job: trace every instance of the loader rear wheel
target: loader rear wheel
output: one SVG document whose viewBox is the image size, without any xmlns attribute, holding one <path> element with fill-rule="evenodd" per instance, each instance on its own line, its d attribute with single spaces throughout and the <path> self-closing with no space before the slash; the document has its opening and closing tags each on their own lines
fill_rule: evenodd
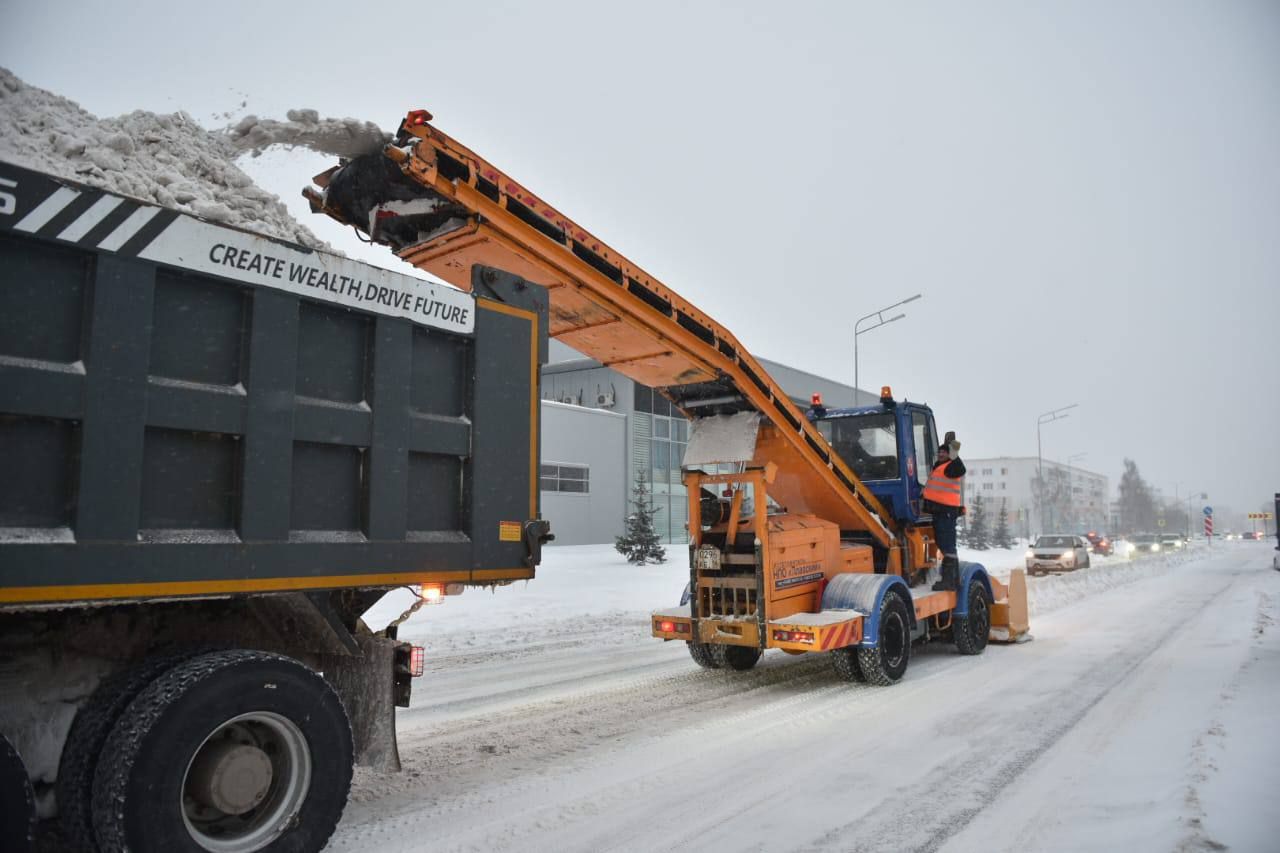
<svg viewBox="0 0 1280 853">
<path fill-rule="evenodd" d="M 720 665 L 712 651 L 712 647 L 701 643 L 689 642 L 687 644 L 691 658 L 701 667 L 705 669 L 719 669 Z"/>
<path fill-rule="evenodd" d="M 722 667 L 728 668 L 737 671 L 745 671 L 754 667 L 761 656 L 761 649 L 753 647 L 730 645 L 716 645 L 713 652 Z"/>
<path fill-rule="evenodd" d="M 332 834 L 344 808 L 352 774 L 353 743 L 349 722 L 338 695 L 322 676 L 296 660 L 269 653 L 239 650 L 202 655 L 172 668 L 143 690 L 124 712 L 105 743 L 95 776 L 93 805 L 94 829 L 101 849 L 245 853 L 266 849 L 288 853 L 319 850 Z"/>
<path fill-rule="evenodd" d="M 834 669 L 838 676 L 847 682 L 866 683 L 867 678 L 860 665 L 858 654 L 859 648 L 855 646 L 849 646 L 832 651 L 831 656 Z"/>
<path fill-rule="evenodd" d="M 964 617 L 955 616 L 954 637 L 957 648 L 962 655 L 977 655 L 982 653 L 988 642 L 991 623 L 990 601 L 985 587 L 979 580 L 972 580 L 968 589 L 968 615 Z"/>
<path fill-rule="evenodd" d="M 859 647 L 857 652 L 859 665 L 869 683 L 880 686 L 888 686 L 900 680 L 907 670 L 911 652 L 911 639 L 909 611 L 900 594 L 892 590 L 883 597 L 879 613 L 879 635 L 876 647 Z"/>
</svg>

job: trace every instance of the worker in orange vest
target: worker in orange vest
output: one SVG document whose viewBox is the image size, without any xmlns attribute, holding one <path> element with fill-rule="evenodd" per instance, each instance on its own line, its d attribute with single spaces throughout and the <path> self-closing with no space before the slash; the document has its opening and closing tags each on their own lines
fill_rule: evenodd
<svg viewBox="0 0 1280 853">
<path fill-rule="evenodd" d="M 944 443 L 938 449 L 936 461 L 923 491 L 924 511 L 932 516 L 938 549 L 942 554 L 941 579 L 931 587 L 936 591 L 958 589 L 959 577 L 956 526 L 958 516 L 964 514 L 963 497 L 963 478 L 966 472 L 965 464 L 959 459 L 960 442 L 954 439 L 954 432 L 948 432 Z"/>
</svg>

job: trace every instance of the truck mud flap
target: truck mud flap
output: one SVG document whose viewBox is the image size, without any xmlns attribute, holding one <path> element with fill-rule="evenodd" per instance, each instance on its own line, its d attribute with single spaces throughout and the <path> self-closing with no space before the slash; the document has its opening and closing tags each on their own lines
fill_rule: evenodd
<svg viewBox="0 0 1280 853">
<path fill-rule="evenodd" d="M 355 638 L 361 654 L 349 656 L 324 655 L 320 661 L 323 674 L 340 696 L 349 718 L 353 734 L 355 763 L 382 772 L 393 772 L 401 769 L 396 739 L 396 709 L 397 701 L 396 655 L 398 647 L 407 645 L 397 641 L 368 634 L 361 634 Z"/>
</svg>

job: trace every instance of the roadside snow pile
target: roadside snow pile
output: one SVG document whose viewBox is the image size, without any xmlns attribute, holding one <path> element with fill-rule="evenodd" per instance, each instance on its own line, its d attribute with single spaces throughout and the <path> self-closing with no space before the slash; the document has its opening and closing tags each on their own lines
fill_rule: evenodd
<svg viewBox="0 0 1280 853">
<path fill-rule="evenodd" d="M 230 142 L 237 150 L 251 152 L 255 157 L 272 145 L 299 146 L 318 152 L 345 158 L 351 158 L 376 152 L 392 138 L 373 123 L 350 118 L 339 119 L 321 118 L 316 110 L 297 109 L 287 111 L 287 122 L 248 116 L 226 131 Z"/>
<path fill-rule="evenodd" d="M 1029 615 L 1033 618 L 1054 611 L 1085 598 L 1143 579 L 1167 573 L 1174 566 L 1186 561 L 1187 555 L 1152 556 L 1132 561 L 1099 562 L 1088 568 L 1062 574 L 1027 579 Z"/>
<path fill-rule="evenodd" d="M 0 158 L 15 164 L 171 208 L 209 220 L 317 248 L 334 251 L 289 214 L 279 198 L 255 185 L 252 179 L 234 164 L 242 149 L 232 141 L 233 133 L 207 130 L 184 112 L 163 115 L 142 111 L 100 120 L 72 101 L 26 83 L 5 68 L 0 68 Z M 309 145 L 329 139 L 331 148 L 344 148 L 369 135 L 367 128 L 357 128 L 345 137 L 305 110 L 305 121 L 297 122 L 298 127 L 316 127 L 311 136 L 298 131 L 292 144 Z M 256 135 L 265 146 L 272 134 L 265 130 Z"/>
</svg>

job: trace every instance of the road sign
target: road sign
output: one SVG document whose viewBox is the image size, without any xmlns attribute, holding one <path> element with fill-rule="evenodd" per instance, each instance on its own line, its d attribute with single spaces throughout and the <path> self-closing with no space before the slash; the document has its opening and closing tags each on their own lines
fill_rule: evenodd
<svg viewBox="0 0 1280 853">
<path fill-rule="evenodd" d="M 1273 513 L 1267 512 L 1261 512 L 1257 513 L 1247 513 L 1247 518 L 1254 520 L 1270 520 L 1274 518 Z"/>
<path fill-rule="evenodd" d="M 1203 514 L 1206 516 L 1213 516 L 1213 508 L 1210 506 L 1205 506 L 1203 509 Z"/>
<path fill-rule="evenodd" d="M 1165 527 L 1166 525 L 1165 519 L 1161 518 L 1157 520 L 1157 526 L 1161 528 Z"/>
</svg>

